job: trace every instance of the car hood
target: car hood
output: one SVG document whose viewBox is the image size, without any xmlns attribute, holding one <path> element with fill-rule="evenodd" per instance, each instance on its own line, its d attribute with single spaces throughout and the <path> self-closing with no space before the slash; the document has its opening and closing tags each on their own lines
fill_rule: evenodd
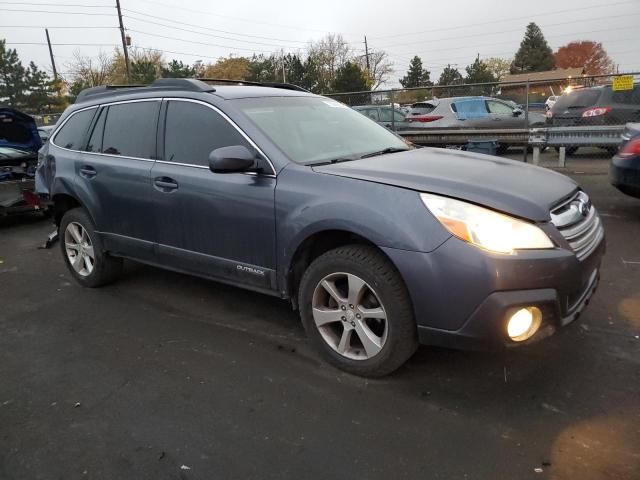
<svg viewBox="0 0 640 480">
<path fill-rule="evenodd" d="M 533 221 L 549 221 L 551 208 L 574 193 L 579 188 L 576 182 L 564 175 L 539 167 L 497 157 L 454 150 L 431 148 L 421 148 L 404 152 L 335 164 L 312 167 L 317 172 L 375 182 L 423 192 L 427 192 L 464 200 Z"/>
</svg>

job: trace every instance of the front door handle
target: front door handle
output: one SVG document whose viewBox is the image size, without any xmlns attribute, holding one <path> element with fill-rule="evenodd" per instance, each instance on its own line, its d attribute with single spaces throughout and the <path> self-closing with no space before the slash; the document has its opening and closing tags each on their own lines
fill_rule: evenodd
<svg viewBox="0 0 640 480">
<path fill-rule="evenodd" d="M 97 173 L 94 167 L 88 165 L 84 165 L 80 167 L 79 172 L 80 175 L 88 179 L 94 178 L 97 174 Z"/>
<path fill-rule="evenodd" d="M 154 185 L 159 191 L 166 192 L 170 192 L 178 189 L 178 183 L 174 179 L 167 177 L 158 177 L 154 179 Z"/>
</svg>

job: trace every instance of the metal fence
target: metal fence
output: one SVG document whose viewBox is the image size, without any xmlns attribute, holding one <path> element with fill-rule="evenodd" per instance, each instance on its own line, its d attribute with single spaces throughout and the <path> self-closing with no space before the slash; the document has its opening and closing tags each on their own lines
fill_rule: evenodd
<svg viewBox="0 0 640 480">
<path fill-rule="evenodd" d="M 631 72 L 626 74 L 598 75 L 533 80 L 451 85 L 439 85 L 360 92 L 332 93 L 328 96 L 357 109 L 362 113 L 417 144 L 443 146 L 467 144 L 470 140 L 493 139 L 503 151 L 512 146 L 539 146 L 565 147 L 568 154 L 583 146 L 601 147 L 610 151 L 614 149 L 623 125 L 630 121 L 640 122 L 640 86 L 636 83 L 640 78 L 640 72 Z"/>
</svg>

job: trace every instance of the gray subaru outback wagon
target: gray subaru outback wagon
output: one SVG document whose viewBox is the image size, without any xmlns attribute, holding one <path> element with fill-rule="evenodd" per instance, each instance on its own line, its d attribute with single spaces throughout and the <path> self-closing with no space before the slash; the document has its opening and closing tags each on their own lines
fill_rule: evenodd
<svg viewBox="0 0 640 480">
<path fill-rule="evenodd" d="M 115 88 L 99 87 L 83 91 L 62 116 L 54 133 L 40 152 L 37 182 L 39 192 L 53 202 L 62 255 L 71 273 L 82 286 L 97 287 L 117 279 L 124 258 L 216 280 L 289 300 L 299 312 L 310 341 L 328 362 L 351 373 L 370 376 L 384 375 L 399 367 L 413 354 L 419 343 L 464 348 L 504 347 L 525 344 L 544 337 L 577 318 L 596 289 L 605 242 L 602 224 L 586 193 L 570 178 L 544 169 L 495 157 L 441 149 L 412 148 L 391 132 L 339 102 L 287 85 L 212 85 L 198 80 L 162 79 L 146 87 Z"/>
</svg>

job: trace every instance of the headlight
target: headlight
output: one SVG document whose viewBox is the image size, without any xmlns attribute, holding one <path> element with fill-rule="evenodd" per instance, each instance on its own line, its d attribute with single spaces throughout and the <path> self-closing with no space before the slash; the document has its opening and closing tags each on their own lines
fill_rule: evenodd
<svg viewBox="0 0 640 480">
<path fill-rule="evenodd" d="M 511 254 L 516 250 L 523 249 L 547 249 L 555 247 L 549 237 L 537 226 L 500 213 L 465 202 L 427 193 L 421 193 L 420 197 L 425 205 L 447 230 L 457 237 L 479 247 L 496 253 Z"/>
</svg>

